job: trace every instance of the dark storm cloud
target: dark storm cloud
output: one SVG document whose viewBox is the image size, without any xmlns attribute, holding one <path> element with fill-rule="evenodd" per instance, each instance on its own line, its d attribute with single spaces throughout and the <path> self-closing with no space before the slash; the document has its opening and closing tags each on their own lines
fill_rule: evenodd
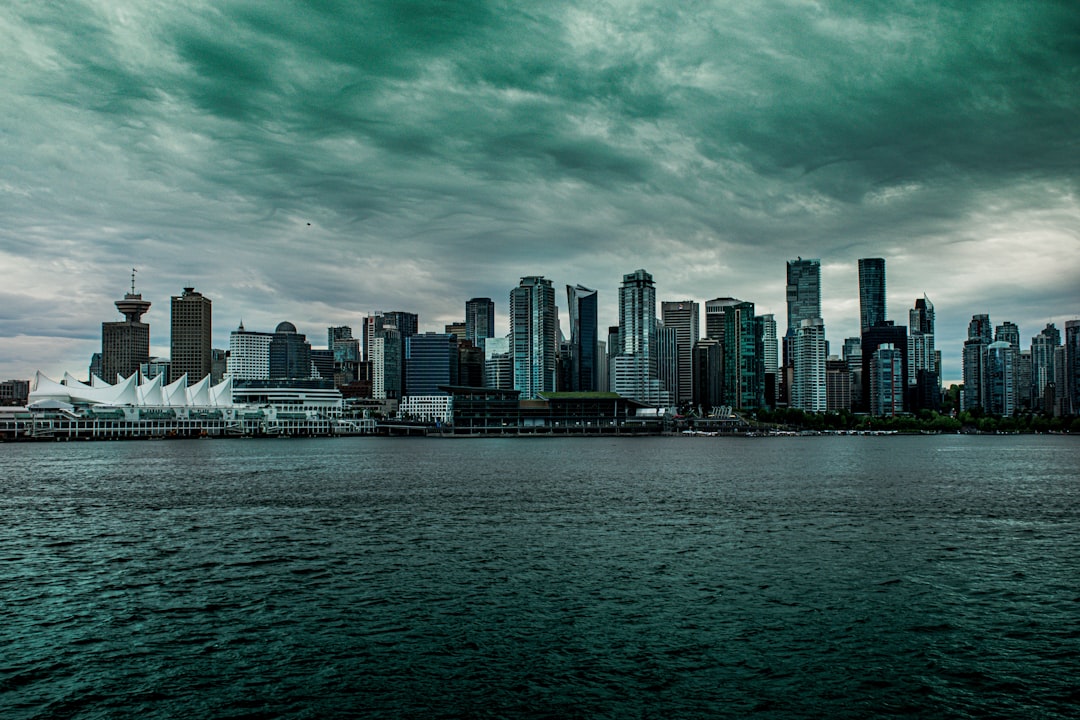
<svg viewBox="0 0 1080 720">
<path fill-rule="evenodd" d="M 500 305 L 521 274 L 599 287 L 609 323 L 621 274 L 642 266 L 654 273 L 660 298 L 741 295 L 783 319 L 783 261 L 799 254 L 825 263 L 824 317 L 834 344 L 856 331 L 855 259 L 866 256 L 888 257 L 891 316 L 899 320 L 924 291 L 938 306 L 939 342 L 954 375 L 965 324 L 972 313 L 990 311 L 995 322 L 1011 318 L 1029 337 L 1048 319 L 1077 314 L 1080 93 L 1080 17 L 1071 3 L 694 3 L 673 8 L 649 3 L 323 2 L 45 3 L 0 9 L 0 95 L 9 109 L 0 120 L 0 257 L 13 284 L 2 323 L 8 374 L 39 365 L 81 367 L 136 265 L 141 289 L 156 303 L 149 314 L 156 347 L 167 346 L 168 296 L 192 283 L 215 299 L 215 343 L 243 317 L 248 328 L 268 328 L 287 318 L 318 339 L 326 325 L 351 322 L 372 309 L 412 309 L 430 329 L 458 318 L 468 297 L 489 294 Z M 85 337 L 74 356 L 13 361 L 26 337 Z"/>
</svg>

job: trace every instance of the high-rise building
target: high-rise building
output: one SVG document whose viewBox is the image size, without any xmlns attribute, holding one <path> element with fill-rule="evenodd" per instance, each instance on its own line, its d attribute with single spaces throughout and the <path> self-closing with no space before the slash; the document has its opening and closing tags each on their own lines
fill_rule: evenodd
<svg viewBox="0 0 1080 720">
<path fill-rule="evenodd" d="M 793 381 L 789 403 L 791 407 L 809 412 L 825 412 L 828 408 L 827 400 L 826 369 L 827 354 L 825 343 L 825 328 L 822 318 L 808 318 L 802 320 L 796 332 L 793 345 Z"/>
<path fill-rule="evenodd" d="M 654 407 L 668 406 L 671 397 L 658 378 L 657 355 L 657 326 L 655 288 L 652 275 L 642 269 L 623 275 L 623 281 L 619 289 L 619 315 L 618 346 L 614 360 L 612 377 L 613 389 L 616 393 Z"/>
<path fill-rule="evenodd" d="M 764 369 L 762 341 L 759 324 L 755 321 L 754 303 L 728 297 L 706 301 L 706 321 L 708 337 L 714 337 L 715 332 L 722 343 L 724 356 L 723 403 L 737 409 L 750 409 L 762 406 L 764 401 Z"/>
<path fill-rule="evenodd" d="M 1015 415 L 1016 409 L 1016 363 L 1018 356 L 1018 349 L 1007 341 L 999 340 L 986 346 L 986 356 L 984 360 L 982 386 L 984 388 L 985 410 L 990 413 L 1005 416 Z"/>
<path fill-rule="evenodd" d="M 657 377 L 662 388 L 666 390 L 670 401 L 675 402 L 682 389 L 680 383 L 679 353 L 678 336 L 676 329 L 668 327 L 658 320 L 657 325 L 657 339 L 655 344 L 657 363 Z"/>
<path fill-rule="evenodd" d="M 273 338 L 273 333 L 246 331 L 242 321 L 237 329 L 230 333 L 229 351 L 227 357 L 227 374 L 235 380 L 265 380 L 270 378 L 270 344 Z"/>
<path fill-rule="evenodd" d="M 311 376 L 333 381 L 334 376 L 334 353 L 332 349 L 328 348 L 311 348 L 310 353 L 312 369 Z"/>
<path fill-rule="evenodd" d="M 1019 408 L 1024 408 L 1029 410 L 1033 407 L 1032 402 L 1032 362 L 1031 349 L 1019 351 L 1017 362 L 1017 380 L 1016 384 L 1017 404 Z"/>
<path fill-rule="evenodd" d="M 984 383 L 985 373 L 986 348 L 992 341 L 992 326 L 988 314 L 975 314 L 969 323 L 968 336 L 963 348 L 963 391 L 961 397 L 962 409 L 970 411 L 976 408 L 986 408 L 986 400 Z"/>
<path fill-rule="evenodd" d="M 474 298 L 467 301 L 465 307 L 465 339 L 472 342 L 476 347 L 483 349 L 485 339 L 495 336 L 495 303 L 489 298 Z"/>
<path fill-rule="evenodd" d="M 332 326 L 327 328 L 327 348 L 332 350 L 338 340 L 353 339 L 352 328 L 349 326 Z"/>
<path fill-rule="evenodd" d="M 574 286 L 567 285 L 568 309 L 570 321 L 570 350 L 569 385 L 571 390 L 581 392 L 599 390 L 599 373 L 600 359 L 598 353 L 599 346 L 597 308 L 597 291 L 580 285 Z"/>
<path fill-rule="evenodd" d="M 1014 323 L 1010 322 L 1005 322 L 995 328 L 994 341 L 1002 341 L 1014 346 L 1019 352 L 1020 346 L 1020 334 L 1018 326 Z"/>
<path fill-rule="evenodd" d="M 466 323 L 463 321 L 459 322 L 449 323 L 444 326 L 445 334 L 449 334 L 455 336 L 460 341 L 464 341 L 466 338 Z"/>
<path fill-rule="evenodd" d="M 821 317 L 820 259 L 804 259 L 800 258 L 787 262 L 787 282 L 786 289 L 787 311 L 787 328 L 789 336 L 797 333 L 801 325 L 802 321 Z"/>
<path fill-rule="evenodd" d="M 661 303 L 661 319 L 665 327 L 673 329 L 676 334 L 678 359 L 677 364 L 678 390 L 674 399 L 680 404 L 693 402 L 693 349 L 700 338 L 699 303 L 690 300 L 666 301 Z"/>
<path fill-rule="evenodd" d="M 865 403 L 864 408 L 873 412 L 873 402 L 882 401 L 881 396 L 875 399 L 871 394 L 871 386 L 874 381 L 871 366 L 878 348 L 882 345 L 889 344 L 893 352 L 888 361 L 892 362 L 893 355 L 899 356 L 903 373 L 899 380 L 905 389 L 908 375 L 907 340 L 907 326 L 897 326 L 891 321 L 880 321 L 873 327 L 863 332 L 861 340 L 862 368 L 862 395 Z M 902 391 L 898 398 L 890 396 L 889 402 L 896 404 L 897 410 L 905 408 L 905 400 Z M 882 381 L 880 375 L 876 381 Z"/>
<path fill-rule="evenodd" d="M 508 390 L 514 389 L 513 376 L 513 358 L 510 349 L 510 337 L 490 337 L 485 339 L 484 355 L 484 387 Z"/>
<path fill-rule="evenodd" d="M 852 385 L 851 376 L 847 361 L 831 356 L 826 362 L 826 386 L 827 408 L 829 412 L 849 411 L 851 407 L 851 389 Z"/>
<path fill-rule="evenodd" d="M 142 295 L 135 293 L 133 270 L 131 292 L 126 294 L 122 300 L 115 301 L 116 308 L 126 317 L 124 321 L 102 322 L 101 378 L 110 383 L 115 382 L 118 376 L 128 377 L 138 371 L 141 364 L 149 361 L 149 325 L 141 321 L 141 316 L 149 310 L 151 303 L 142 299 Z"/>
<path fill-rule="evenodd" d="M 892 343 L 884 342 L 875 347 L 867 370 L 870 377 L 868 393 L 870 397 L 870 413 L 875 416 L 893 416 L 903 411 L 904 405 L 903 401 L 906 384 L 906 376 L 904 352 Z"/>
<path fill-rule="evenodd" d="M 860 311 L 861 330 L 863 333 L 872 328 L 878 323 L 887 320 L 886 293 L 885 262 L 884 258 L 863 258 L 858 260 Z"/>
<path fill-rule="evenodd" d="M 306 341 L 306 335 L 298 333 L 296 327 L 291 322 L 285 321 L 277 325 L 269 344 L 269 379 L 308 379 L 313 377 L 313 368 L 310 342 Z"/>
<path fill-rule="evenodd" d="M 170 381 L 173 382 L 186 375 L 188 385 L 192 385 L 212 373 L 211 345 L 212 339 L 212 304 L 210 299 L 195 291 L 193 287 L 184 287 L 182 294 L 171 298 L 171 356 Z"/>
<path fill-rule="evenodd" d="M 850 409 L 863 409 L 867 407 L 863 397 L 862 354 L 861 336 L 845 338 L 842 358 L 847 364 L 851 380 L 851 396 Z"/>
<path fill-rule="evenodd" d="M 911 397 L 912 405 L 911 410 L 926 409 L 937 409 L 940 405 L 940 373 L 937 367 L 937 352 L 935 348 L 935 319 L 934 306 L 925 295 L 915 301 L 915 305 L 909 312 L 908 343 L 908 386 L 912 388 Z"/>
<path fill-rule="evenodd" d="M 721 340 L 713 338 L 702 338 L 695 344 L 693 353 L 694 363 L 694 390 L 692 400 L 693 406 L 707 415 L 715 408 L 723 405 L 723 345 Z"/>
<path fill-rule="evenodd" d="M 1065 388 L 1067 413 L 1073 415 L 1080 415 L 1080 319 L 1065 321 Z"/>
<path fill-rule="evenodd" d="M 1046 387 L 1055 382 L 1055 349 L 1062 344 L 1060 332 L 1053 323 L 1048 323 L 1040 333 L 1032 338 L 1031 346 L 1032 366 L 1032 394 L 1035 399 L 1033 407 L 1050 415 L 1054 408 L 1046 406 Z"/>
<path fill-rule="evenodd" d="M 376 319 L 369 316 L 372 326 L 379 325 L 378 330 L 373 330 L 368 347 L 368 361 L 371 365 L 372 383 L 372 398 L 382 400 L 401 400 L 403 385 L 404 344 L 400 332 L 395 326 L 389 325 L 383 327 Z"/>
<path fill-rule="evenodd" d="M 458 384 L 459 374 L 459 341 L 456 335 L 430 332 L 415 334 L 406 339 L 406 382 L 407 392 L 412 395 L 434 395 L 447 394 L 439 387 Z"/>
<path fill-rule="evenodd" d="M 777 327 L 774 314 L 765 314 L 758 316 L 762 324 L 763 331 L 762 335 L 764 371 L 766 374 L 771 373 L 776 374 L 779 369 Z"/>
<path fill-rule="evenodd" d="M 510 332 L 513 363 L 514 389 L 520 390 L 522 399 L 536 398 L 540 392 L 550 392 L 556 390 L 557 330 L 557 310 L 552 282 L 540 276 L 527 276 L 520 279 L 519 285 L 510 292 Z"/>
</svg>

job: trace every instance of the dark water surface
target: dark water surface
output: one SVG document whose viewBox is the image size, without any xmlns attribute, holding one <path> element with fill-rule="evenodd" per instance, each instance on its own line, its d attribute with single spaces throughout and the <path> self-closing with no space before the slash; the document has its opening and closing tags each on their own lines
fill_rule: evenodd
<svg viewBox="0 0 1080 720">
<path fill-rule="evenodd" d="M 195 441 L 2 445 L 0 452 L 0 718 L 611 717 L 998 717 L 1075 718 L 1080 712 L 1080 439 L 1057 437 L 933 437 L 733 439 L 693 438 L 451 440 L 383 439 Z"/>
</svg>

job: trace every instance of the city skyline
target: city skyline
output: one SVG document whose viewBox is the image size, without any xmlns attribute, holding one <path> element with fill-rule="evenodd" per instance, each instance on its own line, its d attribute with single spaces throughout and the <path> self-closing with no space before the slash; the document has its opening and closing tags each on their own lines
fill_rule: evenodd
<svg viewBox="0 0 1080 720">
<path fill-rule="evenodd" d="M 617 319 L 618 278 L 641 267 L 655 277 L 657 302 L 734 296 L 755 304 L 757 314 L 786 318 L 784 262 L 799 257 L 821 258 L 821 311 L 833 353 L 859 330 L 857 259 L 886 258 L 889 318 L 900 324 L 924 293 L 934 302 L 944 382 L 959 381 L 967 323 L 974 313 L 1016 323 L 1025 344 L 1050 321 L 1061 328 L 1080 311 L 1080 203 L 1075 44 L 1080 19 L 1067 2 L 1020 8 L 1013 3 L 832 8 L 776 2 L 763 7 L 724 3 L 692 11 L 647 5 L 595 8 L 572 5 L 427 8 L 405 19 L 374 2 L 330 13 L 306 7 L 261 8 L 196 2 L 156 8 L 13 6 L 0 9 L 0 58 L 11 71 L 0 78 L 0 97 L 8 109 L 0 157 L 0 378 L 84 371 L 137 266 L 138 292 L 149 301 L 150 355 L 169 355 L 168 298 L 192 286 L 214 301 L 213 348 L 224 348 L 237 325 L 265 332 L 288 320 L 313 337 L 387 307 L 418 313 L 423 331 L 461 320 L 466 299 L 487 296 L 496 302 L 496 334 L 508 329 L 508 294 L 523 275 L 597 288 L 601 328 Z"/>
</svg>

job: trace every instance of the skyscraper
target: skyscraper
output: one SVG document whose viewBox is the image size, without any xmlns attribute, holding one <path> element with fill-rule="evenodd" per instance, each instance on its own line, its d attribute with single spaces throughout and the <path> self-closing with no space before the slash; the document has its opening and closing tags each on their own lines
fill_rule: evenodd
<svg viewBox="0 0 1080 720">
<path fill-rule="evenodd" d="M 235 380 L 264 380 L 270 378 L 269 359 L 269 348 L 274 334 L 264 332 L 246 331 L 242 321 L 237 329 L 230 333 L 229 353 L 227 359 L 227 374 Z"/>
<path fill-rule="evenodd" d="M 903 399 L 906 382 L 905 360 L 903 351 L 892 343 L 884 342 L 875 347 L 867 371 L 870 377 L 868 392 L 870 397 L 870 413 L 875 416 L 892 416 L 904 410 Z"/>
<path fill-rule="evenodd" d="M 872 375 L 872 367 L 877 349 L 881 346 L 887 344 L 891 345 L 892 354 L 888 355 L 887 361 L 891 363 L 898 356 L 903 375 L 899 379 L 902 388 L 906 388 L 908 372 L 907 341 L 907 326 L 897 326 L 891 321 L 880 321 L 873 327 L 863 332 L 861 342 L 862 372 L 862 396 L 865 409 L 873 412 L 873 402 L 883 401 L 881 397 L 873 398 L 871 391 L 873 382 L 883 381 L 883 376 L 879 376 L 875 379 Z M 898 397 L 890 397 L 889 402 L 894 404 L 897 410 L 904 409 L 904 394 L 902 390 Z"/>
<path fill-rule="evenodd" d="M 1014 323 L 1010 322 L 1005 322 L 995 328 L 994 341 L 1002 341 L 1014 346 L 1019 352 L 1020 344 L 1020 334 L 1018 326 Z"/>
<path fill-rule="evenodd" d="M 800 258 L 787 262 L 787 283 L 786 288 L 787 310 L 787 329 L 789 335 L 794 335 L 798 330 L 803 320 L 821 318 L 820 259 L 804 259 Z"/>
<path fill-rule="evenodd" d="M 614 371 L 611 381 L 615 392 L 655 407 L 670 404 L 670 395 L 660 382 L 657 373 L 657 327 L 655 289 L 652 275 L 642 269 L 624 275 L 619 291 L 619 314 L 618 345 L 613 365 Z"/>
<path fill-rule="evenodd" d="M 986 411 L 993 414 L 1005 416 L 1015 415 L 1016 409 L 1016 364 L 1018 357 L 1018 349 L 1007 341 L 999 340 L 986 346 L 986 355 L 983 365 L 982 385 L 984 389 L 985 407 Z"/>
<path fill-rule="evenodd" d="M 118 376 L 128 377 L 139 370 L 141 364 L 146 363 L 149 359 L 149 325 L 141 321 L 141 317 L 151 306 L 150 302 L 142 299 L 142 295 L 135 293 L 133 270 L 131 292 L 126 294 L 122 300 L 115 301 L 116 308 L 126 317 L 124 321 L 102 322 L 101 377 L 109 383 L 115 382 Z"/>
<path fill-rule="evenodd" d="M 914 307 L 909 311 L 908 344 L 908 373 L 907 384 L 914 388 L 911 398 L 914 406 L 908 409 L 937 409 L 940 404 L 940 375 L 936 363 L 937 353 L 935 347 L 935 317 L 934 306 L 925 295 L 915 301 Z"/>
<path fill-rule="evenodd" d="M 581 285 L 573 286 L 567 285 L 568 309 L 570 321 L 570 339 L 571 355 L 569 384 L 572 391 L 595 391 L 599 389 L 599 376 L 597 298 L 597 292 Z"/>
<path fill-rule="evenodd" d="M 472 342 L 476 347 L 483 348 L 485 339 L 495 336 L 495 303 L 489 298 L 473 298 L 467 301 L 465 307 L 465 339 Z"/>
<path fill-rule="evenodd" d="M 510 292 L 510 330 L 513 365 L 514 389 L 520 390 L 522 399 L 535 398 L 541 392 L 550 392 L 556 390 L 557 326 L 557 311 L 552 283 L 541 276 L 527 276 L 521 278 L 519 285 Z"/>
<path fill-rule="evenodd" d="M 1048 323 L 1045 328 L 1032 338 L 1031 346 L 1032 366 L 1032 394 L 1034 399 L 1033 407 L 1049 414 L 1053 412 L 1053 408 L 1048 406 L 1046 390 L 1048 385 L 1053 384 L 1055 380 L 1055 349 L 1062 344 L 1060 332 L 1053 323 Z"/>
<path fill-rule="evenodd" d="M 182 294 L 171 298 L 171 359 L 170 381 L 174 382 L 185 375 L 189 386 L 211 374 L 212 366 L 211 348 L 212 325 L 212 304 L 210 299 L 195 291 L 193 287 L 185 287 Z"/>
<path fill-rule="evenodd" d="M 777 325 L 773 314 L 758 315 L 762 323 L 763 359 L 765 373 L 777 373 L 779 366 L 777 340 Z"/>
<path fill-rule="evenodd" d="M 961 397 L 962 409 L 970 411 L 976 408 L 986 408 L 986 399 L 984 382 L 985 376 L 986 347 L 992 342 L 992 326 L 988 314 L 975 314 L 969 323 L 968 336 L 963 348 L 963 393 Z"/>
<path fill-rule="evenodd" d="M 789 406 L 809 412 L 825 412 L 828 408 L 827 403 L 825 329 L 822 318 L 816 317 L 802 320 L 794 338 L 793 357 L 793 382 Z"/>
<path fill-rule="evenodd" d="M 447 394 L 439 387 L 458 384 L 459 350 L 458 338 L 454 335 L 429 332 L 415 334 L 406 339 L 406 369 L 407 375 L 406 386 L 410 395 L 432 395 Z"/>
<path fill-rule="evenodd" d="M 306 339 L 306 335 L 298 333 L 296 327 L 291 322 L 285 321 L 277 325 L 269 343 L 269 379 L 306 379 L 313 377 L 312 368 L 311 346 Z"/>
<path fill-rule="evenodd" d="M 1080 414 L 1080 320 L 1070 320 L 1065 322 L 1065 360 L 1066 370 L 1065 375 L 1066 385 L 1065 389 L 1066 395 L 1066 412 L 1075 415 Z"/>
<path fill-rule="evenodd" d="M 864 333 L 878 323 L 887 320 L 886 295 L 885 262 L 884 258 L 864 258 L 858 260 L 860 309 L 861 331 Z"/>
<path fill-rule="evenodd" d="M 721 340 L 723 349 L 723 380 L 722 395 L 724 404 L 737 409 L 759 408 L 764 402 L 764 370 L 762 340 L 755 317 L 754 303 L 728 297 L 706 301 L 706 323 L 709 336 Z"/>
<path fill-rule="evenodd" d="M 661 303 L 661 318 L 664 326 L 675 330 L 676 336 L 678 359 L 678 391 L 675 400 L 680 404 L 693 402 L 693 349 L 700 338 L 699 304 L 691 300 L 682 301 L 665 301 Z"/>
</svg>

